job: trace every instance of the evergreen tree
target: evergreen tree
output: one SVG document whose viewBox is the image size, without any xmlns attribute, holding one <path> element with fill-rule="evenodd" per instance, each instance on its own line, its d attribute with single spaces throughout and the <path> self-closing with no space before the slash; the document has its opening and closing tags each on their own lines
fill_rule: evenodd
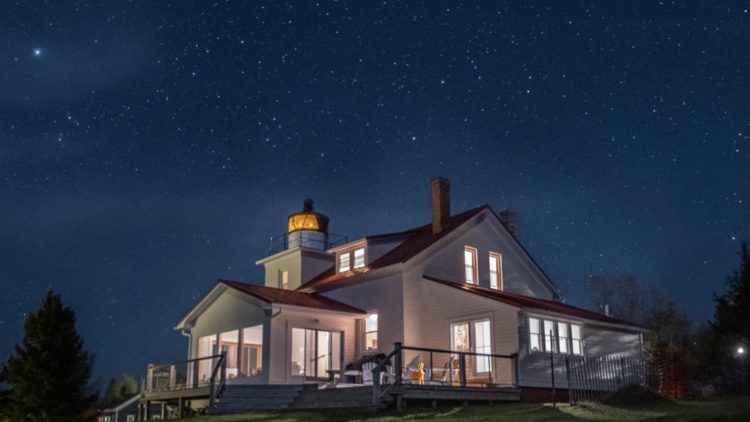
<svg viewBox="0 0 750 422">
<path fill-rule="evenodd" d="M 25 335 L 22 345 L 17 345 L 15 355 L 10 357 L 0 372 L 0 378 L 11 387 L 7 390 L 0 393 L 2 400 L 1 415 L 15 422 L 82 422 L 96 419 L 93 407 L 97 395 L 87 396 L 85 390 L 90 377 L 94 357 L 83 349 L 83 340 L 78 334 L 75 327 L 76 320 L 75 313 L 68 307 L 63 306 L 60 296 L 49 291 L 40 310 L 29 314 L 25 322 Z"/>
<path fill-rule="evenodd" d="M 740 255 L 741 259 L 739 268 L 734 271 L 733 275 L 727 278 L 727 291 L 721 296 L 714 295 L 716 307 L 714 320 L 711 325 L 726 351 L 730 355 L 739 347 L 743 347 L 747 350 L 750 345 L 750 254 L 747 244 L 743 242 Z"/>
</svg>

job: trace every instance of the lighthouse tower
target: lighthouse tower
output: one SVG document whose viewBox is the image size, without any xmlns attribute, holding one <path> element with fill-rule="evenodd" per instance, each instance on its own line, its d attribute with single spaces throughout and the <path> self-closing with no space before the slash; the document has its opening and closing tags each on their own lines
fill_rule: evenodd
<svg viewBox="0 0 750 422">
<path fill-rule="evenodd" d="M 328 228 L 329 218 L 322 214 L 314 211 L 314 202 L 310 199 L 306 199 L 301 212 L 296 213 L 288 217 L 288 231 L 283 235 L 272 238 L 268 257 L 255 263 L 265 267 L 265 286 L 293 290 L 335 265 L 335 256 L 326 252 L 330 247 Z"/>
</svg>

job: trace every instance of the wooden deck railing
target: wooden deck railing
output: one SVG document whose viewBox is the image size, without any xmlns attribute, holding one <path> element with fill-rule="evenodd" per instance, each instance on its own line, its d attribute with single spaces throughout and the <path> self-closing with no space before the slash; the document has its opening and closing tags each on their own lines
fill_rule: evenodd
<svg viewBox="0 0 750 422">
<path fill-rule="evenodd" d="M 210 400 L 214 400 L 222 393 L 226 383 L 226 352 L 220 353 L 222 354 L 176 362 L 169 365 L 149 365 L 147 374 L 142 380 L 141 391 L 147 393 L 163 391 L 181 390 L 209 386 Z M 212 363 L 210 378 L 201 385 L 200 376 L 200 364 L 206 360 Z"/>
<path fill-rule="evenodd" d="M 467 381 L 466 360 L 467 356 L 471 356 L 488 359 L 489 370 L 490 375 L 494 370 L 491 359 L 506 359 L 510 360 L 510 367 L 512 372 L 515 372 L 515 361 L 517 354 L 508 355 L 488 354 L 465 351 L 458 351 L 405 346 L 400 342 L 394 343 L 394 350 L 372 369 L 373 391 L 373 405 L 378 406 L 380 405 L 382 397 L 389 392 L 392 387 L 403 385 L 403 373 L 404 369 L 403 360 L 403 351 L 416 351 L 429 353 L 430 382 L 434 382 L 433 359 L 435 353 L 446 354 L 457 359 L 459 364 L 459 384 L 462 388 L 467 386 Z M 381 373 L 384 371 L 386 364 L 392 357 L 394 360 L 394 367 L 392 384 L 383 392 L 381 388 Z M 453 369 L 446 366 L 446 370 L 453 371 Z M 515 385 L 515 375 L 511 384 Z M 454 384 L 452 378 L 450 385 Z"/>
</svg>

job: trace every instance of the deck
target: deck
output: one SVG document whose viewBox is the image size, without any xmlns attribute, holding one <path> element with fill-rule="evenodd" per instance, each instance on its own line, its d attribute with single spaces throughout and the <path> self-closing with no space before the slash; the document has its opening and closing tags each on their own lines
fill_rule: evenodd
<svg viewBox="0 0 750 422">
<path fill-rule="evenodd" d="M 405 406 L 407 401 L 425 403 L 434 405 L 440 402 L 462 403 L 477 402 L 520 402 L 520 390 L 512 388 L 488 387 L 484 388 L 407 384 L 390 388 L 386 386 L 381 387 L 381 398 L 379 407 L 373 404 L 373 386 L 318 389 L 316 384 L 302 385 L 228 385 L 222 397 L 218 400 L 216 408 L 209 411 L 210 414 L 228 414 L 306 409 L 359 408 L 373 411 L 390 407 L 401 403 L 401 407 Z"/>
</svg>

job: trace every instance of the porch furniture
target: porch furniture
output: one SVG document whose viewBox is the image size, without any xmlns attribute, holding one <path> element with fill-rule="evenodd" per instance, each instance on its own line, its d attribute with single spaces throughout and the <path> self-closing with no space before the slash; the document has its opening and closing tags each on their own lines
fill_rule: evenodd
<svg viewBox="0 0 750 422">
<path fill-rule="evenodd" d="M 417 364 L 417 368 L 411 376 L 411 380 L 416 382 L 420 385 L 424 385 L 424 380 L 425 374 L 424 363 L 420 362 Z"/>
<path fill-rule="evenodd" d="M 402 380 L 412 382 L 412 376 L 416 371 L 418 367 L 419 361 L 420 356 L 418 355 L 416 356 L 415 356 L 407 367 L 403 375 Z"/>
<path fill-rule="evenodd" d="M 377 366 L 375 362 L 367 362 L 362 365 L 362 385 L 373 385 L 373 375 L 372 370 Z M 383 379 L 385 374 L 383 372 L 379 373 L 380 379 L 380 384 L 383 385 Z"/>
</svg>

